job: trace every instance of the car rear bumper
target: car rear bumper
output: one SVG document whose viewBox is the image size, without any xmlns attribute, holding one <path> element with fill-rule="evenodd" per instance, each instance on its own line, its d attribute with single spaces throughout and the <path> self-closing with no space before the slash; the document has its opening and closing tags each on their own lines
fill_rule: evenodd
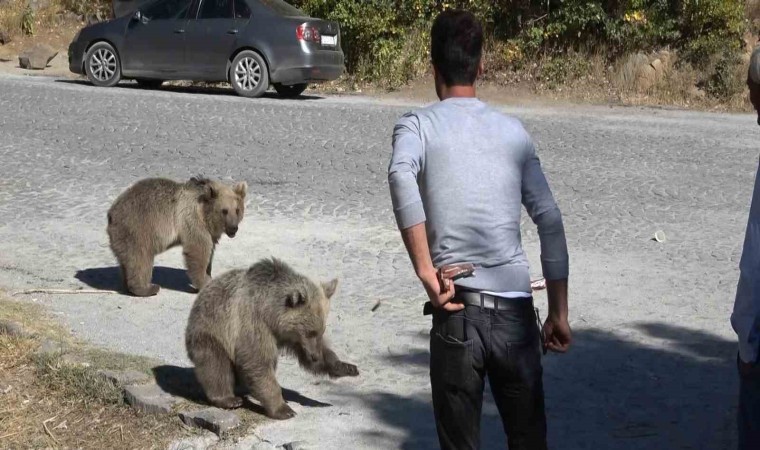
<svg viewBox="0 0 760 450">
<path fill-rule="evenodd" d="M 278 65 L 277 69 L 270 74 L 272 83 L 291 84 L 331 81 L 340 77 L 343 73 L 345 69 L 344 62 L 344 54 L 340 51 L 317 51 L 317 52 L 300 55 L 298 58 L 293 58 Z"/>
</svg>

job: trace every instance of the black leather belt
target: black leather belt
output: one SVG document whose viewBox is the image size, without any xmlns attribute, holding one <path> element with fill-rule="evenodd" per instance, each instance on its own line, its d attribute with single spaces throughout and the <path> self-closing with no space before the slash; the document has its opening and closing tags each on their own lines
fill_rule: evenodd
<svg viewBox="0 0 760 450">
<path fill-rule="evenodd" d="M 528 307 L 533 308 L 532 297 L 516 298 L 508 298 L 491 295 L 473 291 L 459 290 L 455 294 L 453 302 L 463 303 L 466 305 L 478 306 L 486 309 L 501 310 L 508 310 L 523 309 Z"/>
</svg>

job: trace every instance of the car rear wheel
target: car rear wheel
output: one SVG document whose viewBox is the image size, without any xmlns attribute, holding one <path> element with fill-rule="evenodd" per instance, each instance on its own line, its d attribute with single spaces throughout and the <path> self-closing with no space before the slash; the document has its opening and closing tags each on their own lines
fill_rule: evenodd
<svg viewBox="0 0 760 450">
<path fill-rule="evenodd" d="M 273 84 L 276 91 L 280 96 L 288 98 L 292 98 L 300 96 L 307 88 L 307 84 L 302 84 L 289 85 L 277 84 Z"/>
<path fill-rule="evenodd" d="M 264 59 L 257 53 L 249 50 L 245 50 L 238 54 L 234 59 L 230 67 L 229 80 L 233 88 L 237 94 L 246 97 L 259 97 L 268 89 L 269 85 L 268 69 Z"/>
<path fill-rule="evenodd" d="M 117 84 L 121 78 L 121 70 L 120 61 L 117 53 L 113 47 L 106 42 L 98 42 L 91 46 L 86 55 L 85 60 L 85 68 L 86 74 L 91 83 L 97 86 L 104 87 L 111 87 Z"/>
<path fill-rule="evenodd" d="M 160 88 L 163 83 L 163 80 L 139 78 L 135 80 L 140 88 L 151 89 L 155 89 Z"/>
</svg>

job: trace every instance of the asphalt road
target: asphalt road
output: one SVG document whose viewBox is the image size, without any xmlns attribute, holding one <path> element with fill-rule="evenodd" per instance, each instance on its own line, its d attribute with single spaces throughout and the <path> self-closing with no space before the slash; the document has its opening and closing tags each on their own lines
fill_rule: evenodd
<svg viewBox="0 0 760 450">
<path fill-rule="evenodd" d="M 215 274 L 270 256 L 282 257 L 301 271 L 320 278 L 338 276 L 342 281 L 331 313 L 329 333 L 337 353 L 360 366 L 359 379 L 331 381 L 313 378 L 285 359 L 279 372 L 282 385 L 301 394 L 293 403 L 297 419 L 263 425 L 258 433 L 277 444 L 304 439 L 318 448 L 434 448 L 436 444 L 429 394 L 427 342 L 429 319 L 420 315 L 423 298 L 393 223 L 386 178 L 391 129 L 397 117 L 414 106 L 356 97 L 248 100 L 224 91 L 146 91 L 127 87 L 100 89 L 74 82 L 42 78 L 0 77 L 0 284 L 10 291 L 33 287 L 118 289 L 118 272 L 107 244 L 104 215 L 113 199 L 130 184 L 149 175 L 184 179 L 199 173 L 228 181 L 247 180 L 251 193 L 246 217 L 235 240 L 224 238 L 216 252 Z M 503 108 L 523 120 L 533 136 L 564 218 L 571 254 L 571 319 L 576 341 L 570 354 L 544 358 L 550 445 L 564 449 L 727 448 L 734 442 L 735 340 L 728 322 L 738 273 L 738 261 L 758 157 L 756 124 L 752 116 L 681 112 L 656 109 L 558 106 L 550 108 Z M 164 288 L 157 297 L 142 299 L 119 295 L 23 296 L 46 305 L 80 337 L 116 350 L 158 357 L 174 365 L 188 365 L 183 345 L 184 326 L 194 296 L 188 292 L 179 249 L 158 257 L 155 278 Z M 503 447 L 503 434 L 492 401 L 484 407 L 483 448 Z M 536 278 L 539 274 L 536 229 L 524 218 L 524 240 Z M 664 244 L 650 240 L 657 229 L 666 233 Z M 536 301 L 545 313 L 545 295 L 539 294 Z"/>
</svg>

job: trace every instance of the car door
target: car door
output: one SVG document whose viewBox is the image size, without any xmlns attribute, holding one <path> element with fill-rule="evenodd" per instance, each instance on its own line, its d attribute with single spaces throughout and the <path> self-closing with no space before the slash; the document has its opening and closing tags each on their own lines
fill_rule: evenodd
<svg viewBox="0 0 760 450">
<path fill-rule="evenodd" d="M 188 70 L 198 74 L 198 76 L 206 79 L 223 80 L 226 76 L 227 63 L 236 43 L 239 30 L 239 21 L 235 19 L 234 0 L 200 0 L 197 17 L 188 21 L 185 44 L 185 58 Z"/>
<path fill-rule="evenodd" d="M 139 9 L 139 16 L 135 18 L 128 24 L 121 56 L 125 74 L 171 78 L 172 74 L 181 72 L 184 68 L 184 53 L 185 29 L 192 0 L 157 0 Z"/>
</svg>

